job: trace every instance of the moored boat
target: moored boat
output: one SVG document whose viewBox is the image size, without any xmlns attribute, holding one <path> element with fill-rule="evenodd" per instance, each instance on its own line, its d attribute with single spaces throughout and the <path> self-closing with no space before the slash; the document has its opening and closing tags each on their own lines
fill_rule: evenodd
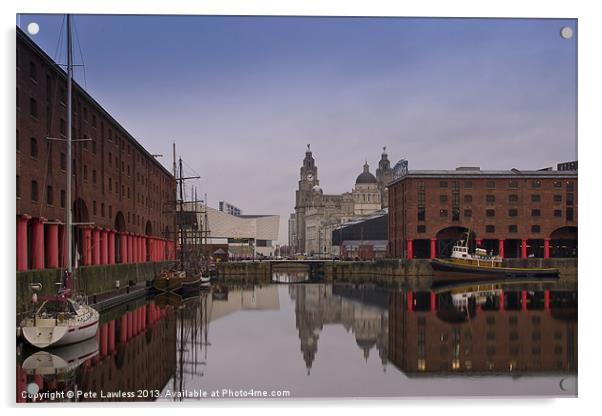
<svg viewBox="0 0 602 416">
<path fill-rule="evenodd" d="M 32 298 L 33 312 L 20 321 L 19 328 L 21 335 L 28 343 L 37 348 L 44 348 L 76 343 L 95 336 L 98 328 L 99 314 L 94 308 L 87 303 L 87 299 L 82 296 L 74 296 L 72 289 L 73 272 L 78 268 L 76 264 L 74 268 L 72 256 L 74 251 L 72 228 L 73 222 L 72 196 L 72 164 L 67 162 L 66 171 L 66 204 L 69 208 L 65 210 L 66 218 L 65 224 L 66 248 L 66 269 L 62 276 L 62 281 L 57 283 L 59 287 L 56 294 L 45 294 L 38 298 L 37 292 L 42 289 L 42 283 L 33 283 L 29 285 L 33 293 Z M 71 127 L 72 123 L 72 95 L 73 77 L 71 15 L 66 16 L 67 28 L 67 151 L 66 160 L 72 160 L 73 131 Z M 37 306 L 38 300 L 42 301 L 41 306 Z"/>
<path fill-rule="evenodd" d="M 530 268 L 504 267 L 502 257 L 487 253 L 486 249 L 476 248 L 473 252 L 469 252 L 468 243 L 468 232 L 467 239 L 458 241 L 453 247 L 450 258 L 446 259 L 442 259 L 436 258 L 431 260 L 431 266 L 435 272 L 433 278 L 434 282 L 454 280 L 466 280 L 473 279 L 484 280 L 504 278 L 508 279 L 521 278 L 558 278 L 560 271 L 556 268 Z"/>
<path fill-rule="evenodd" d="M 186 278 L 186 272 L 181 270 L 163 270 L 153 281 L 153 287 L 157 290 L 161 292 L 168 292 L 175 291 L 181 288 Z"/>
<path fill-rule="evenodd" d="M 76 343 L 94 337 L 98 329 L 99 313 L 90 306 L 70 298 L 62 298 L 60 296 L 55 299 L 45 300 L 33 315 L 22 320 L 20 324 L 22 335 L 28 343 L 37 348 L 43 349 L 53 346 L 61 346 Z"/>
</svg>

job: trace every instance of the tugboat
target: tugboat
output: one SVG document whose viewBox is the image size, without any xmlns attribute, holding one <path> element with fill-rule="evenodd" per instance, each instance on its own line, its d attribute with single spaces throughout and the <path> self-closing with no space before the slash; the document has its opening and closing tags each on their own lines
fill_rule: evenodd
<svg viewBox="0 0 602 416">
<path fill-rule="evenodd" d="M 452 250 L 451 257 L 447 259 L 440 259 L 436 258 L 431 261 L 432 268 L 437 272 L 434 277 L 434 281 L 480 280 L 485 280 L 505 278 L 507 279 L 528 278 L 559 278 L 559 272 L 557 268 L 524 268 L 502 267 L 502 257 L 488 253 L 485 249 L 477 247 L 473 253 L 469 252 L 468 242 L 469 240 L 469 233 L 467 232 L 466 239 L 460 240 L 453 246 Z"/>
</svg>

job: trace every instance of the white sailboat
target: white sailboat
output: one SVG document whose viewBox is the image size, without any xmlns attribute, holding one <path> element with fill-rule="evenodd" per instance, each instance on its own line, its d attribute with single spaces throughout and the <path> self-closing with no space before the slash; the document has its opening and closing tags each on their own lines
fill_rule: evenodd
<svg viewBox="0 0 602 416">
<path fill-rule="evenodd" d="M 41 304 L 33 314 L 20 322 L 21 333 L 24 339 L 34 347 L 41 348 L 71 344 L 85 340 L 95 336 L 98 329 L 99 313 L 87 303 L 85 299 L 78 299 L 72 296 L 71 288 L 72 266 L 72 208 L 71 197 L 72 163 L 67 163 L 66 175 L 67 179 L 66 194 L 67 205 L 66 222 L 67 248 L 67 266 L 64 273 L 61 287 L 56 295 L 44 296 Z M 73 74 L 71 24 L 71 16 L 67 14 L 67 54 L 68 58 L 67 73 L 67 160 L 71 161 L 72 145 L 72 90 Z M 37 296 L 34 292 L 33 300 L 37 304 Z"/>
</svg>

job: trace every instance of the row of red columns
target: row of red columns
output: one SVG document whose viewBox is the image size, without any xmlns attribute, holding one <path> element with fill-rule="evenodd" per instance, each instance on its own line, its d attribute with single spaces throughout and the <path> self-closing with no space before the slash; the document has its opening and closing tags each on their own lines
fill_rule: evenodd
<svg viewBox="0 0 602 416">
<path fill-rule="evenodd" d="M 116 264 L 115 249 L 117 237 L 121 240 L 120 253 L 121 263 L 136 263 L 150 261 L 159 261 L 175 259 L 175 242 L 156 237 L 118 232 L 116 230 L 90 226 L 80 226 L 83 240 L 81 250 L 83 265 Z M 30 222 L 32 227 L 31 256 L 31 269 L 38 269 L 62 267 L 66 265 L 66 239 L 64 225 L 57 222 L 47 223 L 45 218 L 33 218 L 27 215 L 18 215 L 16 227 L 16 255 L 17 271 L 23 271 L 28 270 L 29 245 L 28 236 L 28 225 Z M 59 256 L 59 245 L 62 241 L 63 246 L 61 259 Z"/>
<path fill-rule="evenodd" d="M 153 302 L 149 304 L 141 306 L 133 310 L 127 312 L 119 318 L 120 322 L 120 327 L 119 334 L 116 334 L 116 324 L 114 319 L 101 325 L 97 334 L 99 345 L 99 358 L 101 359 L 115 351 L 116 345 L 116 338 L 118 335 L 118 344 L 124 344 L 145 330 L 148 326 L 152 326 L 167 313 L 166 311 L 157 307 Z"/>
<path fill-rule="evenodd" d="M 436 256 L 436 251 L 437 239 L 430 239 L 430 250 L 429 254 L 431 259 L 434 259 Z M 407 239 L 407 245 L 406 258 L 413 259 L 413 239 Z M 544 241 L 544 249 L 543 258 L 550 258 L 550 239 L 546 238 Z M 527 239 L 521 239 L 521 258 L 525 259 L 528 257 L 527 252 Z M 498 253 L 503 259 L 504 255 L 504 247 L 505 239 L 498 239 Z M 481 239 L 474 239 L 477 246 L 481 245 L 482 241 Z"/>
<path fill-rule="evenodd" d="M 413 291 L 406 291 L 406 309 L 409 311 L 413 311 L 415 302 L 414 301 Z M 521 299 L 520 303 L 522 312 L 527 310 L 527 291 L 522 289 L 521 294 Z M 546 289 L 544 292 L 544 311 L 550 311 L 550 291 Z M 498 296 L 499 305 L 498 307 L 500 311 L 505 311 L 505 295 L 502 290 Z M 436 294 L 432 291 L 430 291 L 430 311 L 436 311 Z"/>
</svg>

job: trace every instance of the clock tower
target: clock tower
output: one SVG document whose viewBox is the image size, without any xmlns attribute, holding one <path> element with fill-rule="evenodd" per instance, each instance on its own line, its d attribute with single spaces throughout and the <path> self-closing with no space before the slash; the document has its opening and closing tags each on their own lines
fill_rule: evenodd
<svg viewBox="0 0 602 416">
<path fill-rule="evenodd" d="M 296 215 L 297 235 L 296 244 L 293 250 L 297 253 L 303 253 L 305 249 L 305 217 L 306 209 L 312 204 L 313 188 L 319 184 L 317 168 L 310 147 L 308 143 L 303 163 L 300 169 L 300 178 L 298 184 L 298 189 L 296 193 L 295 209 Z"/>
<path fill-rule="evenodd" d="M 379 166 L 376 170 L 376 177 L 381 198 L 381 208 L 388 208 L 388 189 L 386 188 L 388 184 L 393 178 L 393 173 L 385 146 L 383 149 L 381 156 L 381 160 L 379 162 Z"/>
</svg>

